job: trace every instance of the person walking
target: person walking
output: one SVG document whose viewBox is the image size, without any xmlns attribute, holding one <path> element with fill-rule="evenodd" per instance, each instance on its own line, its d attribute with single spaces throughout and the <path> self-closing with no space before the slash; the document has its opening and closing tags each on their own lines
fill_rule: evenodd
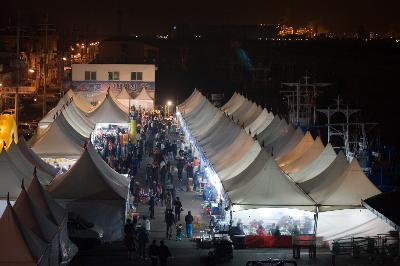
<svg viewBox="0 0 400 266">
<path fill-rule="evenodd" d="M 159 252 L 160 266 L 167 266 L 167 261 L 170 256 L 171 258 L 171 254 L 169 248 L 165 245 L 163 240 L 160 241 Z"/>
<path fill-rule="evenodd" d="M 148 234 L 146 232 L 145 228 L 141 227 L 143 228 L 140 228 L 137 236 L 137 239 L 139 247 L 138 253 L 139 251 L 139 256 L 145 259 L 145 256 L 146 244 L 148 241 Z"/>
<path fill-rule="evenodd" d="M 175 217 L 172 212 L 173 211 L 168 209 L 165 215 L 166 229 L 166 237 L 167 239 L 171 239 L 172 235 L 172 227 L 175 223 L 176 225 Z"/>
<path fill-rule="evenodd" d="M 124 243 L 126 246 L 128 250 L 128 258 L 129 260 L 133 259 L 133 253 L 135 250 L 134 235 L 135 229 L 133 224 L 131 220 L 129 219 L 128 218 L 124 227 Z"/>
<path fill-rule="evenodd" d="M 154 210 L 156 202 L 154 195 L 153 194 L 150 198 L 149 203 L 149 209 L 150 215 L 150 219 L 154 219 L 155 218 L 154 215 Z"/>
<path fill-rule="evenodd" d="M 191 211 L 188 211 L 188 213 L 185 217 L 186 227 L 186 233 L 188 238 L 192 238 L 192 230 L 193 216 L 191 215 Z"/>
<path fill-rule="evenodd" d="M 176 221 L 180 221 L 180 215 L 182 207 L 182 204 L 179 197 L 176 197 L 176 199 L 174 203 L 175 215 L 175 217 Z"/>
<path fill-rule="evenodd" d="M 153 240 L 151 246 L 150 244 L 149 249 L 148 253 L 152 264 L 152 266 L 157 266 L 158 264 L 159 250 L 159 246 L 157 246 L 156 240 Z"/>
<path fill-rule="evenodd" d="M 178 178 L 181 182 L 182 180 L 182 174 L 185 162 L 183 158 L 181 156 L 178 160 L 177 165 L 178 174 Z"/>
</svg>

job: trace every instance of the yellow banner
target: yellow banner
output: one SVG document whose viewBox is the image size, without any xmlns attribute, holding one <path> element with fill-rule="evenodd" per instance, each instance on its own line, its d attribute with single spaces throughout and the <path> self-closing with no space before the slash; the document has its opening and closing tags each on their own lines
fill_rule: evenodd
<svg viewBox="0 0 400 266">
<path fill-rule="evenodd" d="M 136 138 L 137 124 L 136 120 L 131 120 L 129 124 L 130 138 L 130 139 L 132 143 L 136 143 Z"/>
</svg>

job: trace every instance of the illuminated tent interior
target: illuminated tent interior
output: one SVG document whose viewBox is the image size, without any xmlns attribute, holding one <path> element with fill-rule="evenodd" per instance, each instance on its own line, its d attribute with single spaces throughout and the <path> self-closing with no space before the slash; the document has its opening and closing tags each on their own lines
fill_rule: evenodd
<svg viewBox="0 0 400 266">
<path fill-rule="evenodd" d="M 240 216 L 242 212 L 260 211 L 266 208 L 277 208 L 277 212 L 287 212 L 284 207 L 294 209 L 298 212 L 305 212 L 304 216 L 314 224 L 313 212 L 318 211 L 317 233 L 323 242 L 343 236 L 360 235 L 376 232 L 385 233 L 389 228 L 381 221 L 372 218 L 361 205 L 361 200 L 380 192 L 361 171 L 356 160 L 349 164 L 342 153 L 336 154 L 329 143 L 325 148 L 319 137 L 314 140 L 309 132 L 303 133 L 297 128 L 277 116 L 269 115 L 265 108 L 256 118 L 248 113 L 254 104 L 237 93 L 221 108 L 227 115 L 221 115 L 215 107 L 196 89 L 189 98 L 178 107 L 177 116 L 185 134 L 187 144 L 194 148 L 196 154 L 201 156 L 211 183 L 221 189 L 221 193 L 227 197 L 233 211 L 233 218 Z M 338 226 L 326 231 L 328 222 L 325 217 L 334 216 L 348 219 L 357 212 L 362 213 L 361 218 L 346 228 Z M 256 141 L 252 142 L 242 135 L 243 131 L 250 137 L 255 136 L 259 142 L 265 142 L 262 149 Z M 244 150 L 240 151 L 236 148 L 243 146 Z M 246 125 L 246 132 L 240 128 Z M 250 123 L 246 123 L 246 118 L 251 119 Z M 235 158 L 236 153 L 244 154 Z M 357 223 L 364 226 L 357 227 Z M 284 170 L 290 173 L 285 175 Z"/>
</svg>

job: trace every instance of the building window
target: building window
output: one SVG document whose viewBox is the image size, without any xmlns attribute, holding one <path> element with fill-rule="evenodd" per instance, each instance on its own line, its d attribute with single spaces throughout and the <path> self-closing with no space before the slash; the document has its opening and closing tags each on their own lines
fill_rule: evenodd
<svg viewBox="0 0 400 266">
<path fill-rule="evenodd" d="M 96 80 L 96 72 L 89 71 L 85 71 L 85 80 Z"/>
<path fill-rule="evenodd" d="M 143 80 L 143 72 L 131 72 L 131 80 Z"/>
<path fill-rule="evenodd" d="M 108 72 L 108 80 L 117 80 L 121 79 L 119 77 L 119 72 Z"/>
</svg>

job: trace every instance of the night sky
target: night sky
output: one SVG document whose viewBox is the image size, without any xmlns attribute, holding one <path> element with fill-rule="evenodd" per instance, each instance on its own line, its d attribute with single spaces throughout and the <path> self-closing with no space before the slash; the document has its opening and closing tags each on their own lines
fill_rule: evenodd
<svg viewBox="0 0 400 266">
<path fill-rule="evenodd" d="M 61 26 L 92 30 L 104 34 L 115 32 L 118 27 L 117 16 L 122 13 L 123 30 L 127 33 L 135 33 L 148 32 L 161 33 L 167 30 L 174 24 L 188 23 L 193 24 L 241 24 L 268 23 L 272 24 L 285 23 L 297 26 L 313 25 L 318 24 L 321 29 L 327 29 L 334 32 L 355 31 L 362 25 L 370 31 L 386 32 L 390 30 L 400 31 L 400 17 L 398 13 L 400 6 L 400 1 L 392 0 L 379 1 L 375 0 L 276 0 L 232 1 L 219 0 L 209 1 L 140 1 L 116 0 L 112 1 L 96 0 L 74 0 L 62 1 L 25 0 L 21 1 L 2 1 L 0 11 L 2 24 L 7 23 L 18 8 L 26 21 L 33 21 L 32 16 L 41 17 L 47 10 L 51 22 Z"/>
</svg>

